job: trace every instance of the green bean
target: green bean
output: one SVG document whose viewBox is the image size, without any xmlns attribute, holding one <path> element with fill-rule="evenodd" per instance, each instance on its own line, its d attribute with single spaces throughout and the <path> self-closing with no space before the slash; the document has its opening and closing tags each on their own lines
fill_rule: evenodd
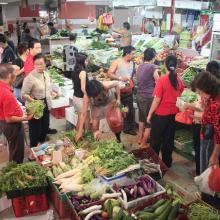
<svg viewBox="0 0 220 220">
<path fill-rule="evenodd" d="M 220 216 L 218 211 L 213 208 L 210 207 L 204 204 L 200 203 L 194 203 L 189 206 L 190 210 L 189 214 L 188 215 L 189 219 L 194 220 L 220 220 Z"/>
</svg>

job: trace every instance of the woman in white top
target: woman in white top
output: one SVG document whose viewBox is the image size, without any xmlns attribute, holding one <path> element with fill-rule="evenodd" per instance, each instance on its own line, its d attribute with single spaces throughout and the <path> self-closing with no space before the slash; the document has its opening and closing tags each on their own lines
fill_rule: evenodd
<svg viewBox="0 0 220 220">
<path fill-rule="evenodd" d="M 45 142 L 47 133 L 49 126 L 49 110 L 51 106 L 51 88 L 50 79 L 49 75 L 45 72 L 46 68 L 45 62 L 44 58 L 42 54 L 36 54 L 33 59 L 35 67 L 35 68 L 24 80 L 22 88 L 22 97 L 26 103 L 30 102 L 34 100 L 42 100 L 43 103 L 44 101 L 45 106 L 43 115 L 44 116 L 39 119 L 33 119 L 29 121 L 29 131 L 30 143 L 30 147 L 35 147 L 40 143 L 41 143 Z"/>
</svg>

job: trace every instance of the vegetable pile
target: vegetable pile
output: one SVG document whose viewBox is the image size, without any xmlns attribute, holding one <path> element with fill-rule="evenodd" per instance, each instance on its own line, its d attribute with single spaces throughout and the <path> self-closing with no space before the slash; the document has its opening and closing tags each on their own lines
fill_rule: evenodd
<svg viewBox="0 0 220 220">
<path fill-rule="evenodd" d="M 22 164 L 17 164 L 14 162 L 9 162 L 6 166 L 1 169 L 0 174 L 0 191 L 3 192 L 9 192 L 17 190 L 30 189 L 30 188 L 46 186 L 47 184 L 46 174 L 46 170 L 42 167 L 34 162 L 30 162 Z"/>
<path fill-rule="evenodd" d="M 152 194 L 153 194 L 158 191 L 157 190 L 156 182 L 152 179 L 147 176 L 143 176 L 139 178 L 138 177 L 137 181 L 133 184 L 126 185 L 121 187 L 116 184 L 113 185 L 113 189 L 117 192 L 121 192 L 122 194 L 123 199 L 125 202 L 129 202 L 138 198 L 139 198 Z"/>
<path fill-rule="evenodd" d="M 106 43 L 98 41 L 92 41 L 91 48 L 94 49 L 105 49 L 109 48 L 109 45 Z"/>
<path fill-rule="evenodd" d="M 93 154 L 98 157 L 100 160 L 100 164 L 99 162 L 100 167 L 96 170 L 99 175 L 107 176 L 109 177 L 113 176 L 118 172 L 122 170 L 127 168 L 128 166 L 136 163 L 135 159 L 134 159 L 133 155 L 129 154 L 123 149 L 123 145 L 118 143 L 115 141 L 111 141 L 107 140 L 109 141 L 100 141 L 95 143 L 96 149 Z"/>
<path fill-rule="evenodd" d="M 191 83 L 195 77 L 197 73 L 196 72 L 196 71 L 191 68 L 187 68 L 183 73 L 181 77 L 181 78 L 183 81 L 185 86 L 190 86 Z"/>
<path fill-rule="evenodd" d="M 220 213 L 216 210 L 208 206 L 207 205 L 200 202 L 193 202 L 189 207 L 188 218 L 191 220 L 215 220 L 220 219 Z"/>
<path fill-rule="evenodd" d="M 135 213 L 135 216 L 136 214 L 138 220 L 144 220 L 148 219 L 157 220 L 174 220 L 179 215 L 181 210 L 180 208 L 180 204 L 178 201 L 170 199 L 160 199 L 150 206 L 148 206 L 142 210 Z"/>
<path fill-rule="evenodd" d="M 118 200 L 114 199 L 109 199 L 105 201 L 103 205 L 94 205 L 79 212 L 80 218 L 80 219 L 89 220 L 106 220 L 104 219 L 111 220 L 134 220 L 134 218 L 133 217 L 129 215 L 129 213 L 125 211 L 120 207 L 120 203 Z"/>
<path fill-rule="evenodd" d="M 84 164 L 81 163 L 76 161 L 74 165 L 70 166 L 71 165 L 68 166 L 64 164 L 62 166 L 58 166 L 54 165 L 52 169 L 53 173 L 53 175 L 55 178 L 55 184 L 59 185 L 59 189 L 61 190 L 61 193 L 76 192 L 80 192 L 84 190 L 83 185 L 83 184 L 91 182 L 95 177 L 92 169 Z"/>
<path fill-rule="evenodd" d="M 27 109 L 32 115 L 33 113 L 33 117 L 36 119 L 41 119 L 39 118 L 43 117 L 44 107 L 45 109 L 45 103 L 44 105 L 43 101 L 39 100 L 33 100 L 33 101 L 28 103 L 27 108 Z"/>
</svg>

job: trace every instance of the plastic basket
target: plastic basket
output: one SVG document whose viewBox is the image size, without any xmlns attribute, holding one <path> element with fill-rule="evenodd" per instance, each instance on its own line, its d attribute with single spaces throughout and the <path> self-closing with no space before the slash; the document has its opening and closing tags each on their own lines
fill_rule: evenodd
<svg viewBox="0 0 220 220">
<path fill-rule="evenodd" d="M 50 110 L 50 113 L 57 119 L 61 119 L 65 117 L 65 108 L 69 106 L 64 106 L 66 107 L 55 108 Z"/>
<path fill-rule="evenodd" d="M 163 176 L 164 176 L 168 169 L 166 165 L 164 163 L 160 158 L 158 154 L 150 147 L 147 148 L 137 149 L 131 151 L 130 153 L 132 153 L 136 159 L 140 160 L 145 159 L 151 159 L 153 163 L 160 164 L 160 168 Z M 161 178 L 159 173 L 154 173 L 150 174 L 147 175 L 149 175 L 153 178 L 157 180 L 159 180 Z"/>
<path fill-rule="evenodd" d="M 60 193 L 59 189 L 57 187 L 54 183 L 50 182 L 50 195 L 51 201 L 56 210 L 58 214 L 61 219 L 65 218 L 69 218 L 71 214 L 71 210 L 69 206 L 68 199 L 67 195 L 65 194 Z"/>
<path fill-rule="evenodd" d="M 27 215 L 36 213 L 48 210 L 48 205 L 46 193 L 42 193 L 38 195 L 37 195 L 19 196 L 21 197 L 13 198 L 12 201 L 12 205 L 14 212 L 15 216 L 18 217 L 26 216 Z"/>
</svg>

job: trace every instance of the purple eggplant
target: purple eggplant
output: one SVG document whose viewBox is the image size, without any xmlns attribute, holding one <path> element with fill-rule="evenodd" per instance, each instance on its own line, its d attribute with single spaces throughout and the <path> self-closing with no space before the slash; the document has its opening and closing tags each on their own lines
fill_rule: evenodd
<svg viewBox="0 0 220 220">
<path fill-rule="evenodd" d="M 120 187 L 115 183 L 113 185 L 113 189 L 117 192 L 121 191 L 120 190 Z"/>
<path fill-rule="evenodd" d="M 146 195 L 146 194 L 143 188 L 139 186 L 138 189 L 138 194 L 142 197 Z"/>
<path fill-rule="evenodd" d="M 148 189 L 147 185 L 145 181 L 141 181 L 140 184 L 144 190 L 146 194 L 147 192 L 148 194 Z"/>
</svg>

